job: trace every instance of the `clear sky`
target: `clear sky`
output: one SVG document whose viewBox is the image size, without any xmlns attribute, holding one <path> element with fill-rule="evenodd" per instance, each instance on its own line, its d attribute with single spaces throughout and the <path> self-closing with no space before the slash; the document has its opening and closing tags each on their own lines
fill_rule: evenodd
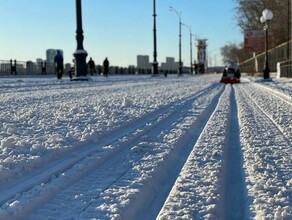
<svg viewBox="0 0 292 220">
<path fill-rule="evenodd" d="M 77 45 L 75 37 L 76 25 L 75 0 L 0 0 L 0 60 L 16 59 L 23 61 L 30 60 L 34 61 L 38 58 L 46 59 L 45 50 L 50 49 L 63 49 L 65 62 L 71 62 Z M 88 53 L 88 58 L 92 57 L 97 64 L 101 64 L 104 58 L 108 57 L 111 65 L 125 66 L 136 65 L 136 55 L 150 55 L 150 61 L 153 61 L 153 0 L 82 0 L 84 42 L 84 48 Z M 242 42 L 243 37 L 235 22 L 234 0 L 156 0 L 157 20 L 157 42 L 158 62 L 165 62 L 165 56 L 175 57 L 178 61 L 178 16 L 169 10 L 169 5 L 181 12 L 182 22 L 190 26 L 194 35 L 193 40 L 193 48 L 196 37 L 208 39 L 208 52 L 213 64 L 220 64 L 220 47 L 232 42 Z M 182 60 L 186 66 L 190 64 L 190 36 L 187 27 L 182 27 Z M 196 49 L 193 49 L 193 59 L 196 59 Z"/>
</svg>

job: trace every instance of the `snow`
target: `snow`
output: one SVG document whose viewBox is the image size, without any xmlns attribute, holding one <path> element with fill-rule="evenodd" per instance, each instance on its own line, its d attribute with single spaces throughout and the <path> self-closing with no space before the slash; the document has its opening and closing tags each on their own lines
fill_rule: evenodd
<svg viewBox="0 0 292 220">
<path fill-rule="evenodd" d="M 292 79 L 274 79 L 269 82 L 255 78 L 243 78 L 240 85 L 224 85 L 219 83 L 220 74 L 176 77 L 174 74 L 167 77 L 131 76 L 111 76 L 107 78 L 95 76 L 89 81 L 71 81 L 65 78 L 59 81 L 50 76 L 26 76 L 0 77 L 0 219 L 258 219 L 292 219 Z"/>
</svg>

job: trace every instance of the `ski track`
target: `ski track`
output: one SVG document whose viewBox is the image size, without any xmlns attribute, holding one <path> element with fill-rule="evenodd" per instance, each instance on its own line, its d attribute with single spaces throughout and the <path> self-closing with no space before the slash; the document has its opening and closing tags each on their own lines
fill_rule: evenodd
<svg viewBox="0 0 292 220">
<path fill-rule="evenodd" d="M 238 124 L 233 124 L 233 120 L 237 119 L 237 110 L 234 98 L 234 92 L 228 84 L 216 108 L 202 132 L 191 153 L 183 169 L 157 218 L 162 220 L 169 219 L 239 219 L 243 217 L 246 211 L 245 200 L 245 181 L 241 171 L 242 165 L 242 156 L 240 147 L 238 144 L 239 140 L 238 133 Z M 211 143 L 206 140 L 212 139 Z"/>
<path fill-rule="evenodd" d="M 15 200 L 16 201 L 13 205 L 14 209 L 18 211 L 17 215 L 14 212 L 14 216 L 22 217 L 28 215 L 35 208 L 46 201 L 51 199 L 53 195 L 57 193 L 62 189 L 67 188 L 68 183 L 77 181 L 81 178 L 84 178 L 84 175 L 80 175 L 80 173 L 89 173 L 97 166 L 98 162 L 94 162 L 92 166 L 92 160 L 88 159 L 90 157 L 95 159 L 98 158 L 103 158 L 102 161 L 106 160 L 110 160 L 115 156 L 111 155 L 109 158 L 102 154 L 96 154 L 91 152 L 87 158 L 85 154 L 80 160 L 88 160 L 87 165 L 87 171 L 84 167 L 84 161 L 81 167 L 79 167 L 78 163 L 68 166 L 73 167 L 73 171 L 77 166 L 77 171 L 75 170 L 72 175 L 79 173 L 79 177 L 74 176 L 74 177 L 70 179 L 70 168 L 68 173 L 63 170 L 58 177 L 58 172 L 54 173 L 55 178 L 50 178 L 47 183 L 43 183 L 34 187 L 31 192 L 24 192 L 18 195 Z M 164 111 L 161 110 L 156 113 L 158 117 L 159 117 L 157 121 L 161 120 L 161 118 L 168 124 L 163 127 L 163 131 L 168 127 L 172 127 L 170 118 L 173 117 L 174 119 L 181 118 L 173 114 L 181 114 L 180 111 L 183 110 L 185 105 L 192 105 L 195 99 L 199 99 L 194 103 L 198 105 L 195 113 L 196 117 L 200 116 L 205 107 L 207 109 L 206 102 L 207 101 L 203 101 L 203 97 L 206 100 L 210 99 L 208 89 L 202 92 L 198 92 L 194 97 L 185 100 L 186 104 L 184 102 L 178 106 L 176 105 L 172 107 L 168 106 L 164 107 Z M 151 129 L 140 128 L 136 133 L 142 133 L 134 136 L 132 145 L 135 145 L 135 140 L 145 138 L 142 131 L 143 130 L 149 131 Z M 129 137 L 125 136 L 123 139 L 121 136 L 119 142 L 126 142 L 120 145 L 122 146 L 115 149 L 122 149 L 125 145 L 129 145 L 130 141 L 129 142 Z M 149 117 L 146 124 L 146 128 L 149 126 L 153 129 L 153 127 L 157 127 L 160 123 L 149 121 Z M 134 146 L 133 151 L 144 152 L 148 152 L 148 149 L 142 149 L 144 148 L 138 145 L 138 149 Z M 169 113 L 167 117 L 162 114 L 167 108 Z M 215 92 L 213 91 L 216 86 L 210 87 L 211 94 Z M 25 204 L 21 204 L 21 197 L 25 198 Z M 170 109 L 177 109 L 173 112 L 168 110 Z M 120 155 L 118 150 L 116 155 Z M 120 157 L 119 161 L 124 161 Z M 19 208 L 15 209 L 15 206 L 19 206 Z M 147 137 L 150 136 L 148 132 Z M 115 148 L 114 145 L 110 147 Z M 164 116 L 167 119 L 163 119 Z M 131 133 L 129 130 L 127 133 Z M 30 200 L 28 198 L 31 196 Z"/>
<path fill-rule="evenodd" d="M 29 219 L 47 219 L 42 213 L 50 213 L 50 216 L 60 217 L 60 212 L 64 214 L 60 218 L 66 218 L 67 215 L 77 219 L 80 218 L 84 219 L 95 218 L 99 219 L 106 218 L 138 219 L 139 214 L 147 212 L 149 216 L 151 212 L 144 204 L 149 204 L 147 201 L 147 195 L 157 195 L 157 189 L 161 184 L 160 182 L 166 167 L 169 171 L 173 169 L 181 170 L 176 168 L 178 158 L 174 155 L 180 154 L 186 149 L 176 149 L 181 144 L 177 144 L 170 149 L 166 145 L 164 151 L 158 152 L 162 149 L 155 148 L 163 144 L 162 140 L 159 143 L 154 136 L 161 131 L 161 140 L 169 135 L 174 138 L 172 133 L 177 126 L 183 124 L 187 127 L 193 128 L 199 126 L 185 121 L 185 113 L 192 112 L 190 116 L 196 116 L 195 119 L 200 116 L 199 112 L 195 109 L 195 113 L 191 111 L 193 103 L 195 99 L 192 99 L 180 108 L 175 111 L 175 113 L 164 119 L 163 123 L 158 124 L 153 132 L 149 131 L 143 141 L 138 140 L 133 143 L 128 143 L 122 154 L 112 158 L 91 174 L 63 192 L 58 194 L 56 198 L 44 206 L 37 212 L 32 215 Z M 112 164 L 118 163 L 120 161 L 124 161 L 122 165 L 125 169 L 118 172 L 117 176 L 111 172 L 111 177 L 112 181 L 108 182 L 102 180 L 113 166 Z M 152 164 L 149 164 L 146 170 L 141 165 L 144 159 L 148 164 L 147 158 L 150 151 L 149 146 L 155 147 L 153 151 L 157 151 L 158 156 L 153 155 Z M 76 208 L 60 206 L 57 206 L 65 200 L 75 199 L 77 204 Z M 189 138 L 187 133 L 186 136 L 180 137 L 176 142 L 189 142 L 184 139 Z M 129 194 L 126 195 L 119 190 L 126 187 Z M 92 201 L 91 203 L 82 204 L 82 197 L 86 197 L 85 201 Z M 121 207 L 115 207 L 118 209 L 112 209 L 112 205 L 116 206 L 117 203 L 121 203 Z M 145 180 L 140 180 L 141 176 L 145 175 L 150 176 Z M 140 155 L 132 159 L 132 153 Z M 82 195 L 80 200 L 76 199 L 76 195 Z M 163 160 L 159 159 L 159 153 L 163 155 Z M 132 182 L 128 182 L 129 178 L 133 179 L 134 185 Z M 92 189 L 92 191 L 90 186 L 93 179 L 94 180 Z M 87 193 L 85 196 L 83 193 L 85 188 Z M 107 198 L 114 194 L 115 198 Z M 133 203 L 129 200 L 135 198 Z M 145 187 L 140 187 L 146 182 Z M 96 214 L 96 210 L 99 210 L 99 214 Z M 204 95 L 200 98 L 206 98 Z M 109 166 L 105 165 L 110 162 Z M 101 183 L 100 187 L 98 179 Z"/>
<path fill-rule="evenodd" d="M 116 92 L 120 95 L 115 101 L 121 110 L 127 112 L 118 117 L 114 115 L 120 112 L 110 112 L 102 107 L 109 95 L 103 93 L 96 104 L 94 99 L 91 107 L 87 107 L 84 100 L 94 97 L 101 90 L 105 90 L 104 86 L 98 87 L 94 84 L 88 89 L 86 86 L 86 96 L 81 89 L 75 89 L 64 92 L 60 92 L 58 87 L 51 90 L 57 90 L 48 96 L 40 87 L 41 93 L 36 88 L 35 93 L 16 93 L 16 96 L 12 96 L 10 92 L 6 92 L 0 102 L 4 107 L 5 117 L 1 118 L 4 125 L 2 130 L 6 130 L 12 138 L 1 144 L 9 145 L 14 141 L 20 143 L 18 149 L 23 151 L 13 152 L 15 156 L 22 157 L 28 154 L 30 149 L 26 149 L 22 150 L 22 145 L 27 146 L 26 142 L 20 139 L 20 135 L 23 139 L 34 139 L 37 152 L 32 152 L 35 156 L 26 161 L 24 157 L 20 162 L 23 163 L 29 162 L 33 165 L 24 166 L 23 170 L 13 170 L 13 164 L 10 173 L 2 171 L 1 175 L 7 181 L 9 175 L 14 172 L 23 174 L 32 173 L 34 168 L 40 166 L 38 163 L 44 159 L 48 165 L 53 160 L 60 158 L 67 157 L 78 157 L 90 148 L 93 148 L 87 144 L 100 142 L 105 146 L 106 136 L 110 134 L 113 139 L 117 139 L 122 136 L 132 132 L 138 127 L 150 120 L 157 115 L 165 113 L 177 106 L 175 98 L 170 97 L 168 102 L 162 102 L 160 108 L 153 112 L 157 108 L 150 108 L 152 100 L 155 95 L 147 97 L 142 105 L 132 107 L 133 104 L 128 104 L 129 100 L 123 97 L 127 90 L 125 86 L 130 87 L 132 91 L 134 87 L 139 87 L 139 85 L 158 84 L 159 81 L 155 83 L 146 81 L 147 82 L 133 82 L 130 85 L 118 84 L 114 86 Z M 44 114 L 38 109 L 43 109 L 47 110 L 47 102 L 55 104 L 57 99 L 59 103 L 66 103 L 66 106 L 57 104 L 59 110 L 52 107 Z M 84 116 L 76 122 L 74 113 L 79 111 L 85 112 Z M 94 118 L 90 117 L 91 114 L 95 115 L 98 111 L 107 121 L 102 121 L 98 118 Z M 47 153 L 44 158 L 40 160 L 39 153 L 41 157 L 44 150 L 50 151 L 53 153 Z M 79 102 L 76 109 L 76 101 L 71 101 L 71 92 Z M 13 181 L 6 184 L 9 188 L 14 185 Z M 66 141 L 62 140 L 62 136 L 69 136 Z M 144 115 L 137 117 L 141 112 L 145 111 Z M 0 187 L 6 191 L 5 187 L 2 183 Z M 85 120 L 88 115 L 91 121 Z M 71 124 L 76 123 L 76 126 L 72 128 Z M 54 136 L 48 139 L 45 135 Z M 25 132 L 18 133 L 21 128 Z M 48 145 L 47 149 L 43 149 L 44 145 Z M 84 145 L 89 146 L 84 151 Z M 4 131 L 3 137 L 8 136 Z M 27 175 L 29 179 L 37 173 L 31 176 Z M 23 178 L 16 180 L 25 181 Z M 40 102 L 42 96 L 45 99 Z M 163 103 L 173 103 L 171 104 L 164 104 L 163 108 Z M 168 92 L 162 90 L 158 92 Z M 185 95 L 186 100 L 189 95 Z M 70 109 L 70 114 L 66 115 Z M 132 106 L 128 109 L 127 105 Z M 66 84 L 60 86 L 66 87 Z M 23 101 L 25 99 L 31 102 Z M 66 121 L 68 117 L 70 121 Z M 107 140 L 107 144 L 111 143 Z M 152 90 L 150 85 L 149 90 Z M 114 84 L 108 82 L 107 84 Z M 98 109 L 94 106 L 97 105 Z"/>
<path fill-rule="evenodd" d="M 291 205 L 292 195 L 291 185 L 292 181 L 291 171 L 292 157 L 290 148 L 291 146 L 291 139 L 290 134 L 285 129 L 283 125 L 280 121 L 271 117 L 272 111 L 275 114 L 286 114 L 279 108 L 274 108 L 272 105 L 281 101 L 276 99 L 271 105 L 262 105 L 267 102 L 265 96 L 269 97 L 269 95 L 260 91 L 254 92 L 251 84 L 241 84 L 236 90 L 236 98 L 239 108 L 239 122 L 241 126 L 240 137 L 244 154 L 244 166 L 247 183 L 247 189 L 248 193 L 251 218 L 259 219 L 263 218 L 274 219 L 291 219 L 292 215 Z M 255 131 L 261 131 L 261 136 L 259 136 Z M 291 122 L 291 113 L 288 120 Z M 292 110 L 288 108 L 287 111 Z M 272 102 L 271 98 L 269 101 Z"/>
<path fill-rule="evenodd" d="M 262 114 L 266 115 L 273 123 L 276 127 L 283 135 L 287 142 L 287 146 L 292 146 L 292 126 L 291 122 L 292 118 L 292 109 L 291 107 L 292 103 L 284 99 L 280 96 L 278 96 L 273 93 L 261 91 L 256 91 L 257 87 L 250 85 L 244 87 L 244 88 L 250 99 L 253 101 L 254 105 L 258 107 L 262 112 Z"/>
<path fill-rule="evenodd" d="M 264 89 L 268 91 L 270 94 L 275 95 L 282 98 L 283 99 L 287 100 L 288 102 L 292 103 L 292 91 L 291 86 L 284 87 L 282 87 L 276 86 L 279 84 L 275 82 L 270 83 L 270 82 L 268 83 L 256 83 L 254 84 L 260 88 L 260 89 Z M 290 85 L 292 84 L 292 82 L 290 82 Z M 288 84 L 289 84 L 289 83 L 285 83 Z"/>
<path fill-rule="evenodd" d="M 254 84 L 256 85 L 249 86 L 245 88 L 249 91 L 250 97 L 250 98 L 254 100 L 255 104 L 257 104 L 262 110 L 277 126 L 287 137 L 290 141 L 292 144 L 292 126 L 290 122 L 291 121 L 292 107 L 292 99 L 287 99 L 285 94 L 284 96 L 283 93 L 276 91 L 268 89 L 267 90 L 268 87 L 260 85 Z M 266 91 L 261 91 L 263 90 L 255 91 L 259 89 L 260 88 L 258 87 L 267 89 Z M 254 98 L 253 95 L 255 93 L 257 94 Z M 287 120 L 286 122 L 284 121 Z"/>
<path fill-rule="evenodd" d="M 144 206 L 138 203 L 144 203 L 145 197 L 151 194 L 152 187 L 149 189 L 143 189 L 139 189 L 138 184 L 141 184 L 138 177 L 142 174 L 154 178 L 154 180 L 149 180 L 151 186 L 159 187 L 158 181 L 155 181 L 155 172 L 151 171 L 150 167 L 169 167 L 164 161 L 157 160 L 158 165 L 153 162 L 148 169 L 152 172 L 145 170 L 144 171 L 139 169 L 132 164 L 140 164 L 136 157 L 134 162 L 131 158 L 132 152 L 141 154 L 140 159 L 141 161 L 144 156 L 145 152 L 149 152 L 149 146 L 158 146 L 163 143 L 155 143 L 152 136 L 158 133 L 165 135 L 169 132 L 184 118 L 183 116 L 191 107 L 195 99 L 194 97 L 180 108 L 179 108 L 162 122 L 155 126 L 155 130 L 147 132 L 147 138 L 141 142 L 141 140 L 137 140 L 132 143 L 128 143 L 126 149 L 122 151 L 124 155 L 117 155 L 110 160 L 113 160 L 112 164 L 118 164 L 118 161 L 124 161 L 126 169 L 121 171 L 122 175 L 118 174 L 118 179 L 114 174 L 113 181 L 107 184 L 103 182 L 104 188 L 98 192 L 88 189 L 87 185 L 90 185 L 91 179 L 100 179 L 101 173 L 111 173 L 106 169 L 111 166 L 100 167 L 99 172 L 95 172 L 90 175 L 90 179 L 84 178 L 73 186 L 73 189 L 68 188 L 65 192 L 59 193 L 55 200 L 45 206 L 40 210 L 40 214 L 37 213 L 33 214 L 30 219 L 45 219 L 45 216 L 39 216 L 43 213 L 45 208 L 45 213 L 51 213 L 50 216 L 54 216 L 54 212 L 59 215 L 60 212 L 64 213 L 63 217 L 70 216 L 77 218 L 102 218 L 106 216 L 109 218 L 117 218 L 121 217 L 125 219 L 135 219 L 136 212 L 140 212 L 140 207 Z M 74 198 L 80 194 L 85 197 L 87 196 L 94 195 L 94 197 L 86 198 L 87 201 L 90 200 L 94 203 L 84 205 L 85 207 L 81 211 L 86 211 L 84 215 L 80 210 L 79 212 L 73 207 L 61 207 L 57 208 L 60 201 Z M 112 203 L 114 204 L 123 202 L 124 210 L 102 210 L 102 207 L 109 207 L 113 200 L 119 200 Z M 103 198 L 108 194 L 112 194 L 112 190 L 117 192 L 113 193 L 119 197 L 117 198 L 111 198 L 111 200 Z M 119 193 L 121 187 L 127 187 L 130 195 L 126 195 Z M 126 197 L 137 197 L 135 200 L 135 204 L 128 204 L 124 201 L 130 200 Z M 101 209 L 98 217 L 95 212 L 90 217 L 90 209 L 95 209 L 93 208 Z M 128 176 L 134 179 L 135 184 L 125 183 L 125 180 L 129 180 Z M 162 158 L 166 158 L 172 152 L 160 152 L 166 155 Z M 91 193 L 86 195 L 82 194 L 84 188 L 89 190 L 84 190 Z M 94 181 L 94 186 L 91 188 L 95 189 L 98 181 Z M 81 200 L 77 207 L 82 207 L 82 198 Z M 47 209 L 53 207 L 52 211 Z M 175 119 L 180 119 L 177 121 L 172 121 Z M 203 94 L 202 99 L 206 96 Z M 200 96 L 197 94 L 196 98 Z M 199 115 L 197 111 L 197 118 Z M 176 149 L 173 150 L 177 153 Z M 148 147 L 144 149 L 146 145 Z"/>
<path fill-rule="evenodd" d="M 225 148 L 225 165 L 224 170 L 225 174 L 223 180 L 224 193 L 222 197 L 223 202 L 225 211 L 224 209 L 223 219 L 247 219 L 247 216 L 249 216 L 248 208 L 246 205 L 247 195 L 244 171 L 243 170 L 243 155 L 240 143 L 240 130 L 238 122 L 239 121 L 238 114 L 238 110 L 236 101 L 235 96 L 234 86 L 232 86 L 230 98 L 230 114 L 228 120 L 228 134 L 227 145 Z"/>
<path fill-rule="evenodd" d="M 48 164 L 19 178 L 0 185 L 1 196 L 0 201 L 0 219 L 11 220 L 68 219 L 141 219 L 145 220 L 196 219 L 292 219 L 292 157 L 291 153 L 292 139 L 292 104 L 289 87 L 277 88 L 273 83 L 264 83 L 258 82 L 246 82 L 236 85 L 224 85 L 216 83 L 208 83 L 189 95 L 185 94 L 184 98 L 179 101 L 175 100 L 161 105 L 153 111 L 149 109 L 141 118 L 129 117 L 127 122 L 123 124 L 118 121 L 116 126 L 102 137 L 94 135 L 86 141 L 81 142 L 64 152 L 55 160 L 48 160 Z M 82 88 L 77 89 L 71 84 L 58 85 L 54 82 L 33 87 L 21 81 L 15 84 L 8 84 L 0 89 L 7 103 L 6 111 L 13 107 L 14 98 L 9 94 L 18 93 L 19 108 L 25 108 L 27 102 L 33 98 L 37 104 L 53 101 L 55 95 L 60 103 L 69 101 L 62 97 L 57 93 L 69 94 L 74 90 L 77 99 L 83 97 Z M 133 80 L 119 80 L 120 84 L 106 81 L 97 83 L 101 86 L 96 89 L 96 84 L 89 85 L 85 83 L 87 94 L 92 95 L 103 90 L 102 86 L 112 87 L 111 92 L 126 92 L 125 84 L 130 88 L 145 86 L 153 87 L 153 80 L 139 81 Z M 39 95 L 48 89 L 55 85 L 49 95 Z M 159 78 L 155 85 L 159 86 Z M 19 88 L 19 83 L 24 84 Z M 260 131 L 260 136 L 256 131 Z"/>
</svg>

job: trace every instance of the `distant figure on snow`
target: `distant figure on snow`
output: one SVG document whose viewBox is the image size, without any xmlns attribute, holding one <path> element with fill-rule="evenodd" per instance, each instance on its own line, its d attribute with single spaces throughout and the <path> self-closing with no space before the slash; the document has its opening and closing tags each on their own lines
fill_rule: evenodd
<svg viewBox="0 0 292 220">
<path fill-rule="evenodd" d="M 56 73 L 58 81 L 59 80 L 62 78 L 64 69 L 63 62 L 63 57 L 61 53 L 61 51 L 57 50 L 57 53 L 55 57 L 54 58 Z"/>
<path fill-rule="evenodd" d="M 107 56 L 103 63 L 103 69 L 105 78 L 106 77 L 108 76 L 109 68 L 109 62 Z"/>
<path fill-rule="evenodd" d="M 89 71 L 91 75 L 92 77 L 94 72 L 95 73 L 96 72 L 95 67 L 95 63 L 92 59 L 91 57 L 88 63 L 88 64 Z"/>
<path fill-rule="evenodd" d="M 228 67 L 231 68 L 233 68 L 235 72 L 238 71 L 239 68 L 236 62 L 232 61 L 231 61 Z"/>
<path fill-rule="evenodd" d="M 232 61 L 231 61 L 229 66 L 227 67 L 229 68 L 233 68 L 234 70 L 234 74 L 235 72 L 234 76 L 238 78 L 242 77 L 241 76 L 240 70 L 238 64 L 236 62 Z"/>
</svg>

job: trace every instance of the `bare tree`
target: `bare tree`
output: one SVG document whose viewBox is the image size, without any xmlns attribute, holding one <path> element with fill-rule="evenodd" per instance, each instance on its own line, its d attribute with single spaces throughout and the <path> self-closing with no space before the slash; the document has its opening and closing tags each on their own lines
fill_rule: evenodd
<svg viewBox="0 0 292 220">
<path fill-rule="evenodd" d="M 238 5 L 236 9 L 236 17 L 238 26 L 243 30 L 248 30 L 252 29 L 255 30 L 259 30 L 263 28 L 263 24 L 261 24 L 260 19 L 262 15 L 262 11 L 267 8 L 273 12 L 274 16 L 269 26 L 270 30 L 270 34 L 272 32 L 274 45 L 277 45 L 286 41 L 287 41 L 288 32 L 289 28 L 289 19 L 292 19 L 288 15 L 288 2 L 291 0 L 235 0 Z"/>
<path fill-rule="evenodd" d="M 221 47 L 221 50 L 222 62 L 225 63 L 225 64 L 231 62 L 229 61 L 240 62 L 247 59 L 248 59 L 253 56 L 252 52 L 246 52 L 242 44 L 239 44 L 231 43 Z"/>
<path fill-rule="evenodd" d="M 274 15 L 272 19 L 269 24 L 270 32 L 272 35 L 272 45 L 276 46 L 280 44 L 289 40 L 289 26 L 291 23 L 291 16 L 289 16 L 288 7 L 290 0 L 234 0 L 237 4 L 235 11 L 236 12 L 235 16 L 237 21 L 237 25 L 242 29 L 242 33 L 245 30 L 262 30 L 264 25 L 260 22 L 260 18 L 262 15 L 262 11 L 267 8 L 271 10 Z M 244 60 L 251 57 L 252 53 L 244 51 L 244 45 L 242 44 L 229 43 L 221 48 L 221 54 L 223 58 L 224 63 L 234 60 L 232 61 Z"/>
</svg>

